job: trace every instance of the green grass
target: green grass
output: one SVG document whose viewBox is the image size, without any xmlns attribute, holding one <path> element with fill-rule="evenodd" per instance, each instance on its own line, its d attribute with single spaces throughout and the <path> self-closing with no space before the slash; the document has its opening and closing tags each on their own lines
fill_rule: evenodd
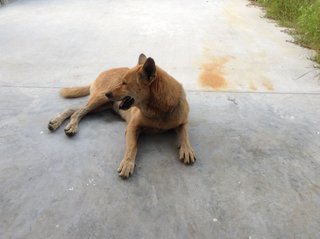
<svg viewBox="0 0 320 239">
<path fill-rule="evenodd" d="M 266 8 L 267 13 L 267 17 L 274 19 L 279 21 L 281 25 L 296 29 L 293 33 L 297 43 L 309 48 L 314 49 L 317 53 L 314 60 L 320 64 L 320 0 L 252 0 Z"/>
</svg>

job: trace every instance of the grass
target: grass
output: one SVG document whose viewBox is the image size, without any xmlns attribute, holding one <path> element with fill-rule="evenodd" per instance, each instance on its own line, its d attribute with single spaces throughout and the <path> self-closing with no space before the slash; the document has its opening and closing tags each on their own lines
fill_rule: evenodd
<svg viewBox="0 0 320 239">
<path fill-rule="evenodd" d="M 0 0 L 0 5 L 5 5 L 7 2 L 7 0 Z"/>
<path fill-rule="evenodd" d="M 279 21 L 281 25 L 295 29 L 293 32 L 296 42 L 301 45 L 315 50 L 317 53 L 313 60 L 320 63 L 320 0 L 254 0 L 252 1 L 266 8 L 267 16 L 268 17 Z"/>
</svg>

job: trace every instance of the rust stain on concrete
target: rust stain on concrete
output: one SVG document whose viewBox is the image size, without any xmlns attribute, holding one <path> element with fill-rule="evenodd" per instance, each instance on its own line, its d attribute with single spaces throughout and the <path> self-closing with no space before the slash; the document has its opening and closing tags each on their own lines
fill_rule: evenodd
<svg viewBox="0 0 320 239">
<path fill-rule="evenodd" d="M 262 84 L 267 90 L 272 91 L 274 90 L 274 88 L 271 82 L 267 79 L 263 79 Z"/>
<path fill-rule="evenodd" d="M 256 91 L 257 89 L 256 85 L 251 81 L 249 85 L 250 90 Z"/>
<path fill-rule="evenodd" d="M 229 61 L 231 57 L 222 57 L 220 58 L 215 58 L 210 61 L 210 62 L 202 64 L 201 71 L 199 79 L 199 82 L 202 87 L 209 87 L 215 89 L 215 90 L 227 88 L 228 84 L 224 77 L 223 72 L 224 65 Z"/>
</svg>

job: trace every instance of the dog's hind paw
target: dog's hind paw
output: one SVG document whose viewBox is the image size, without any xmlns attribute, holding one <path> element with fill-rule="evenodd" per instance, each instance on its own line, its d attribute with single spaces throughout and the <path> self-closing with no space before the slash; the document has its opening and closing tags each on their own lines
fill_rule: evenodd
<svg viewBox="0 0 320 239">
<path fill-rule="evenodd" d="M 66 135 L 70 137 L 75 135 L 78 131 L 78 126 L 75 124 L 69 124 L 65 127 L 64 131 Z"/>
<path fill-rule="evenodd" d="M 131 160 L 123 159 L 120 164 L 118 170 L 117 170 L 119 174 L 119 176 L 125 179 L 132 175 L 134 170 L 135 164 L 135 162 Z"/>
<path fill-rule="evenodd" d="M 189 146 L 181 146 L 179 150 L 179 159 L 184 163 L 188 165 L 193 164 L 196 160 L 196 158 L 192 148 Z"/>
</svg>

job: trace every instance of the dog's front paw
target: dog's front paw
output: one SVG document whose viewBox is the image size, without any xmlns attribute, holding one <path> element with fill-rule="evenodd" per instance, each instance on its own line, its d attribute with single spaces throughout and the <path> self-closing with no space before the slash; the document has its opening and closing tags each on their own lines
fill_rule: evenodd
<svg viewBox="0 0 320 239">
<path fill-rule="evenodd" d="M 66 135 L 70 137 L 75 135 L 78 131 L 78 126 L 76 124 L 72 124 L 70 123 L 65 127 L 64 131 Z"/>
<path fill-rule="evenodd" d="M 193 164 L 196 160 L 196 158 L 192 148 L 190 147 L 192 146 L 181 146 L 179 150 L 179 158 L 183 163 L 188 164 L 186 165 Z"/>
<path fill-rule="evenodd" d="M 59 128 L 59 127 L 61 124 L 61 122 L 59 120 L 53 119 L 51 120 L 50 120 L 48 124 L 48 128 L 50 131 L 54 131 Z"/>
<path fill-rule="evenodd" d="M 120 164 L 118 170 L 117 170 L 119 174 L 119 176 L 125 179 L 132 175 L 134 170 L 135 164 L 135 162 L 133 160 L 123 159 Z"/>
</svg>

